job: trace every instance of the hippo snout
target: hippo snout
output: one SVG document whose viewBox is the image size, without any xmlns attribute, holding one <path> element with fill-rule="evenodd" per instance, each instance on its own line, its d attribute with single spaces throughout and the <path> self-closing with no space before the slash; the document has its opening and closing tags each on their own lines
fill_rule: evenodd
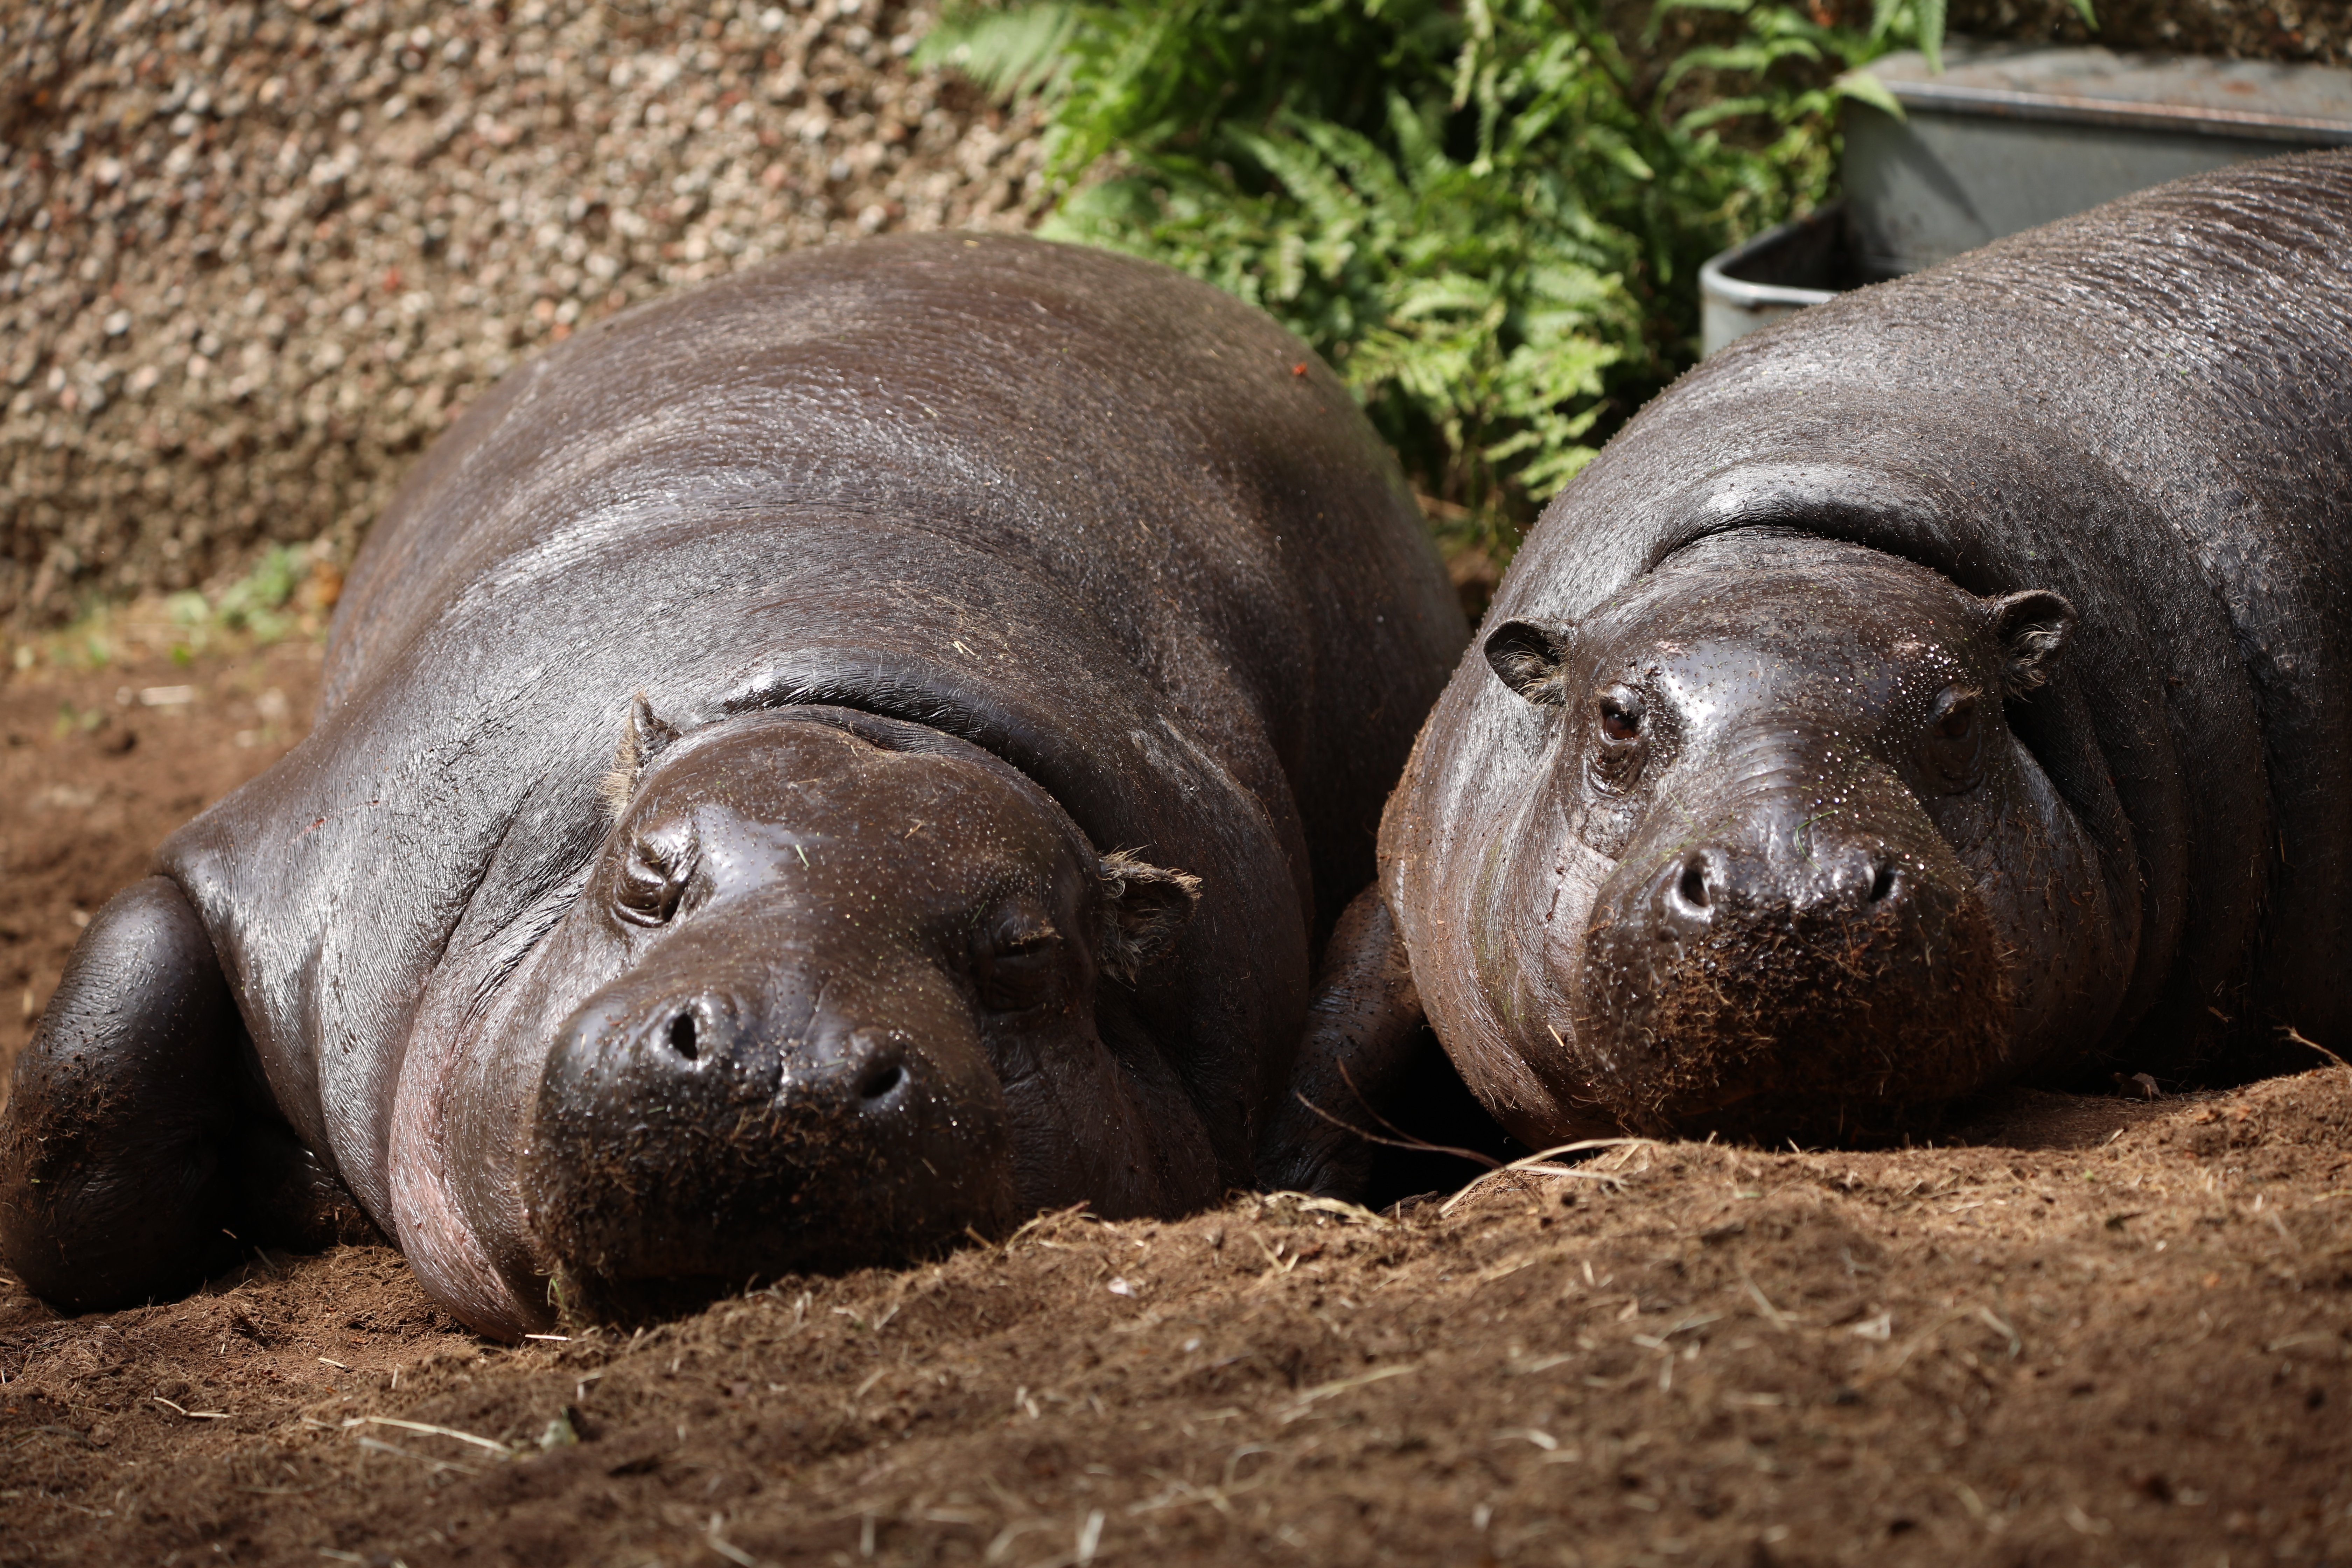
<svg viewBox="0 0 2352 1568">
<path fill-rule="evenodd" d="M 1929 826 L 1890 812 L 1847 826 L 1805 804 L 1741 802 L 1712 815 L 1713 831 L 1692 833 L 1635 849 L 1601 890 L 1576 968 L 1577 1033 L 1609 1067 L 1604 1082 L 1626 1124 L 1664 1131 L 1852 1138 L 1892 1130 L 1895 1109 L 1964 1092 L 1997 1068 L 2009 1022 L 2008 984 L 1992 919 L 1964 872 Z"/>
<path fill-rule="evenodd" d="M 1013 1209 L 1010 1130 L 999 1083 L 974 1034 L 950 1006 L 924 1007 L 921 985 L 835 1002 L 823 984 L 773 991 L 705 985 L 677 989 L 625 981 L 586 1002 L 563 1026 L 542 1070 L 523 1162 L 522 1188 L 535 1243 L 572 1310 L 593 1316 L 624 1316 L 786 1272 L 860 1266 L 919 1255 L 973 1230 L 1003 1229 Z"/>
<path fill-rule="evenodd" d="M 1900 929 L 1911 901 L 1913 878 L 1905 874 L 1900 857 L 1881 845 L 1815 844 L 1804 857 L 1801 874 L 1790 875 L 1769 858 L 1719 844 L 1693 847 L 1670 858 L 1641 902 L 1656 940 L 1686 943 L 1703 939 L 1718 917 L 1733 921 L 1776 910 L 1801 917 L 1858 920 Z"/>
<path fill-rule="evenodd" d="M 820 1019 L 781 1030 L 730 994 L 708 992 L 655 1005 L 650 1026 L 625 1016 L 609 1025 L 592 1016 L 585 1027 L 614 1026 L 627 1043 L 616 1066 L 637 1078 L 635 1089 L 662 1097 L 674 1082 L 693 1083 L 700 1074 L 711 1077 L 714 1089 L 738 1101 L 776 1098 L 819 1115 L 884 1116 L 920 1093 L 913 1086 L 919 1070 L 928 1067 L 919 1047 L 902 1028 Z"/>
</svg>

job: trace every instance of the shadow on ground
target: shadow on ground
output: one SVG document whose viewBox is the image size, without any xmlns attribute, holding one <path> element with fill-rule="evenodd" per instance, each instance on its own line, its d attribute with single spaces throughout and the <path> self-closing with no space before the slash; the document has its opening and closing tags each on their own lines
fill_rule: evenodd
<svg viewBox="0 0 2352 1568">
<path fill-rule="evenodd" d="M 789 1279 L 645 1333 L 487 1344 L 432 1308 L 389 1249 L 261 1258 L 184 1300 L 65 1321 L 0 1278 L 0 1563 L 751 1563 L 1391 1562 L 1608 1564 L 2344 1563 L 2352 1510 L 2352 1072 L 2331 1068 L 2229 1092 L 2146 1101 L 2017 1092 L 1993 1103 L 1948 1146 L 1831 1153 L 1632 1142 L 1562 1175 L 1500 1174 L 1457 1199 L 1412 1198 L 1384 1213 L 1250 1195 L 1181 1223 L 1099 1224 L 1074 1213 L 915 1268 Z M 154 838 L 290 744 L 315 685 L 314 648 L 298 642 L 235 659 L 21 677 L 0 689 L 0 860 L 7 879 L 0 952 L 23 994 L 0 1048 L 13 1053 L 85 914 L 138 870 Z M 1383 1161 L 1389 1194 L 1459 1183 L 1469 1166 L 1417 1155 Z M 1425 1086 L 1428 1132 L 1482 1135 L 1440 1075 Z"/>
</svg>

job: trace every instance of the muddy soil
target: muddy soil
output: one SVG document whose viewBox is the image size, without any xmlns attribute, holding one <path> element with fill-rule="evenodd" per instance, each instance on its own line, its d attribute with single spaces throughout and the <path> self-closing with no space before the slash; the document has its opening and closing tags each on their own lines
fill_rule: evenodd
<svg viewBox="0 0 2352 1568">
<path fill-rule="evenodd" d="M 151 602 L 110 616 L 103 635 L 50 640 L 49 659 L 0 677 L 0 1066 L 14 1062 L 81 928 L 114 892 L 143 875 L 153 847 L 181 824 L 283 755 L 306 730 L 318 689 L 323 644 L 299 637 L 263 650 L 247 646 L 183 664 L 171 656 L 191 635 Z M 108 648 L 102 668 L 85 668 L 93 640 Z"/>
<path fill-rule="evenodd" d="M 182 1301 L 64 1320 L 0 1278 L 0 1562 L 723 1564 L 1266 1563 L 2198 1564 L 2352 1563 L 2352 1070 L 2326 1067 L 2232 1092 L 2146 1100 L 2015 1094 L 1986 1109 L 1950 1146 L 1858 1153 L 1630 1142 L 1563 1173 L 1513 1173 L 1376 1214 L 1251 1195 L 1181 1223 L 1107 1225 L 1068 1214 L 916 1268 L 789 1279 L 663 1328 L 496 1346 L 436 1310 L 390 1249 L 262 1257 Z M 314 643 L 215 656 L 19 676 L 0 689 L 0 960 L 13 988 L 0 1052 L 14 1053 L 79 927 L 168 829 L 290 745 L 316 687 Z"/>
</svg>

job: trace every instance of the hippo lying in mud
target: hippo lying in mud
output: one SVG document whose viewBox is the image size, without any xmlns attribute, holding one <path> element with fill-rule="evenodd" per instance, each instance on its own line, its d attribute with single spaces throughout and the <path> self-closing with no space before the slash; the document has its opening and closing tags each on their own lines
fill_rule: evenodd
<svg viewBox="0 0 2352 1568">
<path fill-rule="evenodd" d="M 427 455 L 362 552 L 332 631 L 318 726 L 288 759 L 184 827 L 89 926 L 23 1061 L 0 1130 L 0 1248 L 35 1291 L 73 1308 L 118 1304 L 186 1285 L 236 1236 L 300 1231 L 342 1192 L 403 1249 L 430 1294 L 477 1330 L 509 1338 L 573 1314 L 631 1315 L 786 1271 L 892 1259 L 1081 1199 L 1106 1215 L 1181 1212 L 1246 1182 L 1306 1023 L 1311 949 L 1372 871 L 1377 814 L 1467 634 L 1396 467 L 1339 383 L 1293 337 L 1226 296 L 1142 262 L 1023 240 L 952 235 L 805 252 L 587 330 L 505 380 Z"/>
<path fill-rule="evenodd" d="M 1890 1136 L 1988 1086 L 2126 1066 L 2181 1077 L 2316 1061 L 2285 1029 L 2345 1051 L 2352 1015 L 2352 153 L 2264 162 L 2155 190 L 1810 311 L 1717 354 L 1645 410 L 1552 504 L 1514 563 L 1469 658 L 1433 712 L 1382 823 L 1380 889 L 1349 914 L 1329 1012 L 1353 1044 L 1353 1084 L 1370 1093 L 1425 1013 L 1470 1086 L 1512 1133 L 1538 1146 L 1622 1131 L 1816 1141 Z M 1335 1132 L 1280 1173 L 1287 1181 L 1344 1189 L 1352 1155 Z"/>
</svg>

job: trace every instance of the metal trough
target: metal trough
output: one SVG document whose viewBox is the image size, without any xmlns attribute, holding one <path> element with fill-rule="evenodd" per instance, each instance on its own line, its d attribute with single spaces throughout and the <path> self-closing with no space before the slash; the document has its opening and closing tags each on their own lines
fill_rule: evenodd
<svg viewBox="0 0 2352 1568">
<path fill-rule="evenodd" d="M 1889 56 L 1868 69 L 1905 110 L 1904 120 L 1849 99 L 1843 115 L 1842 246 L 1821 239 L 1805 222 L 1773 230 L 1710 261 L 1701 275 L 1704 352 L 1840 289 L 1921 269 L 2002 237 L 2187 174 L 2294 151 L 2352 145 L 2352 68 L 2117 54 L 2103 48 L 1980 45 L 1948 39 L 1946 72 L 1937 76 L 1916 52 Z"/>
</svg>

